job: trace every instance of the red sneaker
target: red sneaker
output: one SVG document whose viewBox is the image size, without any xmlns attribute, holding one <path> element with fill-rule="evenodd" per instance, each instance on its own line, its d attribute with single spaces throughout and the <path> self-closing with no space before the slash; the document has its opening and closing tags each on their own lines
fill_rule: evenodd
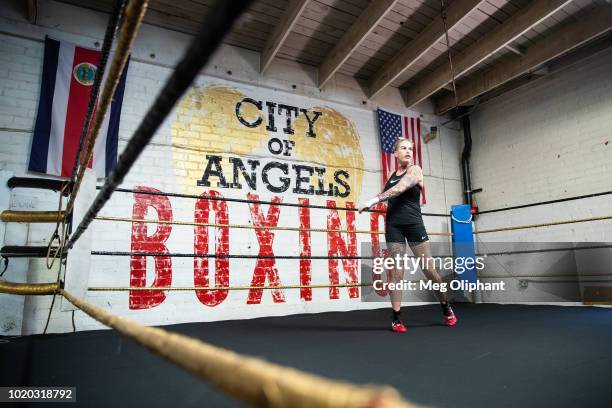
<svg viewBox="0 0 612 408">
<path fill-rule="evenodd" d="M 407 332 L 407 329 L 405 325 L 400 321 L 396 321 L 392 322 L 391 330 L 394 332 L 399 333 L 403 333 Z"/>
<path fill-rule="evenodd" d="M 449 316 L 445 316 L 445 323 L 448 327 L 452 327 L 456 325 L 458 320 L 457 319 L 456 315 L 451 310 L 451 314 Z"/>
</svg>

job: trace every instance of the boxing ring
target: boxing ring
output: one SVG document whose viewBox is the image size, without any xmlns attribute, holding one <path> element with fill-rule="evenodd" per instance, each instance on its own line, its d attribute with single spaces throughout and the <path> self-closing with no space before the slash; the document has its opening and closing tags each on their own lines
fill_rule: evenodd
<svg viewBox="0 0 612 408">
<path fill-rule="evenodd" d="M 608 309 L 598 308 L 481 304 L 458 304 L 456 308 L 461 319 L 459 326 L 451 330 L 433 323 L 434 306 L 418 306 L 406 319 L 408 326 L 419 330 L 420 336 L 402 337 L 383 330 L 388 311 L 379 309 L 165 326 L 169 330 L 144 326 L 84 301 L 64 285 L 62 270 L 92 222 L 143 223 L 223 230 L 238 229 L 294 231 L 300 233 L 344 233 L 369 235 L 377 244 L 383 231 L 285 226 L 268 227 L 222 222 L 161 221 L 99 214 L 114 193 L 154 194 L 209 201 L 327 209 L 331 207 L 296 203 L 281 203 L 119 188 L 128 172 L 179 99 L 184 94 L 249 1 L 218 2 L 126 146 L 113 171 L 88 207 L 75 218 L 75 206 L 98 132 L 146 10 L 147 0 L 136 0 L 116 9 L 110 20 L 103 46 L 103 63 L 96 79 L 71 181 L 66 182 L 14 178 L 12 188 L 24 187 L 48 189 L 60 192 L 57 212 L 2 212 L 3 222 L 40 222 L 57 224 L 52 238 L 47 247 L 3 247 L 2 257 L 45 257 L 49 269 L 58 261 L 60 270 L 56 282 L 22 284 L 0 280 L 0 292 L 14 295 L 59 297 L 113 330 L 0 340 L 3 384 L 41 385 L 51 378 L 57 383 L 76 385 L 79 400 L 88 406 L 129 405 L 230 406 L 236 403 L 214 389 L 254 407 L 370 407 L 459 406 L 576 405 L 570 395 L 581 395 L 580 403 L 610 401 L 608 386 L 610 356 L 608 345 L 612 335 Z M 373 283 L 353 277 L 352 281 L 321 284 L 305 281 L 292 285 L 254 286 L 174 286 L 148 287 L 92 286 L 85 289 L 91 292 L 279 290 L 304 290 L 342 288 L 357 291 Z M 374 258 L 354 255 L 255 255 L 220 253 L 170 253 L 93 250 L 90 257 L 151 257 L 162 256 L 219 260 L 240 259 L 276 259 L 354 261 Z M 598 216 L 477 230 L 474 235 L 567 224 L 612 220 L 612 216 Z M 102 92 L 98 110 L 93 110 L 115 33 L 119 39 Z M 355 214 L 355 207 L 333 207 L 337 211 Z M 430 232 L 431 236 L 452 237 L 452 233 Z M 447 213 L 423 215 L 448 217 Z M 134 345 L 149 349 L 153 356 Z M 123 336 L 134 342 L 124 343 Z"/>
</svg>

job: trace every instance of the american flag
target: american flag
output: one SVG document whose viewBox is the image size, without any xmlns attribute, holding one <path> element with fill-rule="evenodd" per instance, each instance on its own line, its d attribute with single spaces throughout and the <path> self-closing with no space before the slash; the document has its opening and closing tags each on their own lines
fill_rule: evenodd
<svg viewBox="0 0 612 408">
<path fill-rule="evenodd" d="M 397 160 L 394 156 L 394 147 L 395 143 L 398 138 L 406 138 L 412 141 L 413 147 L 413 157 L 414 163 L 422 167 L 421 131 L 420 122 L 420 118 L 407 116 L 393 113 L 381 109 L 377 109 L 378 123 L 379 132 L 381 139 L 382 183 L 384 185 L 390 176 L 397 168 Z M 426 204 L 425 190 L 421 190 L 421 205 Z"/>
</svg>

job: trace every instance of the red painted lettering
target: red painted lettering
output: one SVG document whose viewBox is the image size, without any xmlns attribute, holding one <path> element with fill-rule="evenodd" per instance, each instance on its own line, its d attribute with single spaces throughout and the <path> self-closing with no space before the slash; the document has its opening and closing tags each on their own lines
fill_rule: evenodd
<svg viewBox="0 0 612 408">
<path fill-rule="evenodd" d="M 170 254 L 165 244 L 172 230 L 172 226 L 168 224 L 158 224 L 154 233 L 149 236 L 147 222 L 136 221 L 132 223 L 131 247 L 132 252 L 147 252 L 159 254 Z M 158 221 L 172 221 L 172 209 L 169 199 L 163 196 L 135 193 L 132 219 L 145 220 L 149 208 L 156 209 Z M 142 291 L 129 291 L 129 309 L 148 309 L 159 305 L 165 300 L 166 295 L 163 291 L 153 290 L 146 290 Z M 155 277 L 151 287 L 167 287 L 171 285 L 172 279 L 172 264 L 170 256 L 153 256 L 155 267 Z M 130 271 L 130 286 L 135 287 L 146 287 L 146 274 L 147 256 L 131 256 Z M 144 186 L 139 186 L 135 189 L 153 192 L 161 192 L 156 189 Z"/>
<path fill-rule="evenodd" d="M 300 252 L 300 256 L 305 257 L 311 257 L 311 232 L 306 230 L 310 228 L 310 209 L 307 207 L 299 207 L 300 230 L 299 232 Z M 311 259 L 302 259 L 300 261 L 300 285 L 311 285 Z M 312 288 L 300 288 L 300 294 L 301 298 L 307 301 L 312 301 Z M 306 198 L 298 198 L 299 204 L 308 206 L 310 201 Z"/>
<path fill-rule="evenodd" d="M 340 232 L 327 232 L 328 252 L 328 256 L 357 256 L 357 241 L 355 231 L 355 211 L 346 211 L 346 215 L 347 231 L 353 231 L 348 233 L 348 244 L 343 240 Z M 358 259 L 342 259 L 342 263 L 347 283 L 358 283 L 357 269 Z M 331 209 L 327 219 L 327 228 L 336 230 L 342 229 L 339 214 L 336 209 L 336 202 L 332 200 L 327 200 L 327 207 Z M 331 284 L 339 284 L 338 263 L 338 259 L 328 259 L 328 271 Z M 339 287 L 329 287 L 329 293 L 330 299 L 339 299 Z M 359 297 L 359 287 L 350 287 L 348 291 L 350 299 Z M 355 208 L 353 203 L 347 202 L 346 206 L 349 208 Z"/>
<path fill-rule="evenodd" d="M 215 244 L 215 283 L 215 287 L 229 287 L 229 259 L 220 256 L 229 255 L 229 227 L 215 227 Z M 209 223 L 210 208 L 214 213 L 216 224 L 228 224 L 228 209 L 226 201 L 210 200 L 202 197 L 208 196 L 217 198 L 221 196 L 217 191 L 204 192 L 201 198 L 196 201 L 194 218 L 196 223 Z M 194 257 L 194 284 L 199 287 L 209 287 L 209 273 L 210 257 Z M 208 306 L 216 306 L 225 300 L 228 295 L 228 290 L 196 290 L 196 295 L 200 302 Z M 207 254 L 209 250 L 209 226 L 195 226 L 194 245 L 194 254 L 199 255 Z"/>
<path fill-rule="evenodd" d="M 280 281 L 274 258 L 267 258 L 265 259 L 257 259 L 251 284 L 251 286 L 264 286 L 268 279 L 270 286 L 280 286 Z M 249 206 L 254 227 L 277 227 L 280 210 L 280 206 L 274 205 L 270 205 L 267 216 L 263 214 L 258 203 L 250 203 Z M 266 229 L 256 228 L 255 231 L 259 246 L 259 256 L 274 256 L 273 249 L 274 232 L 270 229 Z M 247 304 L 260 304 L 264 289 L 251 289 L 249 291 Z M 282 291 L 278 289 L 272 289 L 272 296 L 275 303 L 285 302 L 284 296 Z M 258 201 L 260 197 L 256 194 L 248 193 L 248 199 Z M 283 200 L 279 197 L 274 197 L 271 203 L 279 203 Z"/>
<path fill-rule="evenodd" d="M 370 231 L 380 231 L 380 227 L 379 222 L 381 218 L 385 219 L 386 215 L 386 209 L 387 207 L 386 203 L 378 203 L 371 209 L 379 211 L 385 211 L 385 212 L 370 212 Z M 380 236 L 382 235 L 375 233 L 371 233 L 372 249 L 372 256 L 376 257 L 380 257 L 381 255 Z M 388 291 L 382 289 L 380 290 L 376 290 L 376 292 L 379 296 L 384 297 L 388 295 Z M 385 250 L 382 255 L 386 257 L 389 251 Z M 372 274 L 372 280 L 375 280 L 376 278 L 374 274 Z"/>
</svg>

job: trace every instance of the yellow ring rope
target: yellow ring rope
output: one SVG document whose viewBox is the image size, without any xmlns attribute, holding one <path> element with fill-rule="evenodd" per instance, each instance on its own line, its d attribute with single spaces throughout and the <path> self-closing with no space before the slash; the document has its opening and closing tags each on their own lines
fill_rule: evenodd
<svg viewBox="0 0 612 408">
<path fill-rule="evenodd" d="M 185 336 L 167 332 L 163 329 L 143 326 L 125 318 L 113 315 L 100 308 L 76 298 L 61 288 L 60 293 L 75 306 L 93 318 L 171 362 L 208 382 L 222 391 L 254 407 L 278 408 L 282 407 L 303 408 L 415 408 L 416 405 L 403 400 L 394 388 L 368 385 L 357 385 L 331 380 L 232 352 Z"/>
<path fill-rule="evenodd" d="M 106 291 L 110 292 L 127 291 L 146 291 L 150 290 L 159 291 L 183 291 L 206 290 L 226 290 L 230 291 L 235 290 L 253 290 L 262 289 L 266 290 L 285 289 L 319 288 L 364 287 L 371 286 L 371 283 L 360 283 L 329 284 L 301 285 L 290 285 L 268 286 L 252 286 L 204 287 L 132 287 L 91 287 L 87 289 L 90 291 L 102 292 Z"/>
<path fill-rule="evenodd" d="M 258 229 L 273 230 L 296 231 L 323 232 L 353 233 L 358 234 L 384 234 L 384 231 L 356 230 L 353 231 L 344 229 L 309 228 L 289 227 L 275 226 L 277 227 L 265 226 L 257 226 L 241 224 L 228 224 L 206 223 L 201 223 L 182 221 L 171 221 L 139 219 L 120 217 L 101 216 L 94 218 L 97 220 L 107 221 L 134 222 L 171 225 L 195 226 L 212 227 L 221 227 L 244 229 Z M 451 236 L 451 233 L 432 232 L 427 235 L 436 235 Z"/>
<path fill-rule="evenodd" d="M 0 280 L 0 293 L 20 295 L 51 295 L 55 293 L 60 287 L 59 283 L 56 282 L 52 283 L 42 283 L 38 284 L 32 283 L 19 283 L 11 282 Z"/>
<path fill-rule="evenodd" d="M 59 218 L 63 219 L 65 215 L 64 211 L 24 211 L 4 210 L 0 215 L 0 221 L 5 222 L 30 223 L 53 223 L 57 222 Z"/>
<path fill-rule="evenodd" d="M 581 218 L 570 220 L 547 222 L 548 223 L 529 224 L 510 227 L 504 227 L 487 229 L 479 230 L 475 231 L 474 234 L 480 234 L 496 232 L 523 229 L 542 227 L 558 225 L 586 222 L 606 220 L 612 219 L 612 214 L 607 216 L 601 216 L 593 217 Z"/>
<path fill-rule="evenodd" d="M 113 58 L 104 86 L 89 135 L 87 147 L 82 159 L 78 157 L 74 159 L 80 161 L 78 172 L 66 209 L 67 214 L 71 212 L 84 175 L 85 170 L 93 154 L 93 151 L 99 132 L 120 80 L 121 75 L 127 62 L 130 50 L 138 33 L 141 23 L 148 5 L 148 0 L 128 0 L 119 30 L 117 46 Z"/>
</svg>

